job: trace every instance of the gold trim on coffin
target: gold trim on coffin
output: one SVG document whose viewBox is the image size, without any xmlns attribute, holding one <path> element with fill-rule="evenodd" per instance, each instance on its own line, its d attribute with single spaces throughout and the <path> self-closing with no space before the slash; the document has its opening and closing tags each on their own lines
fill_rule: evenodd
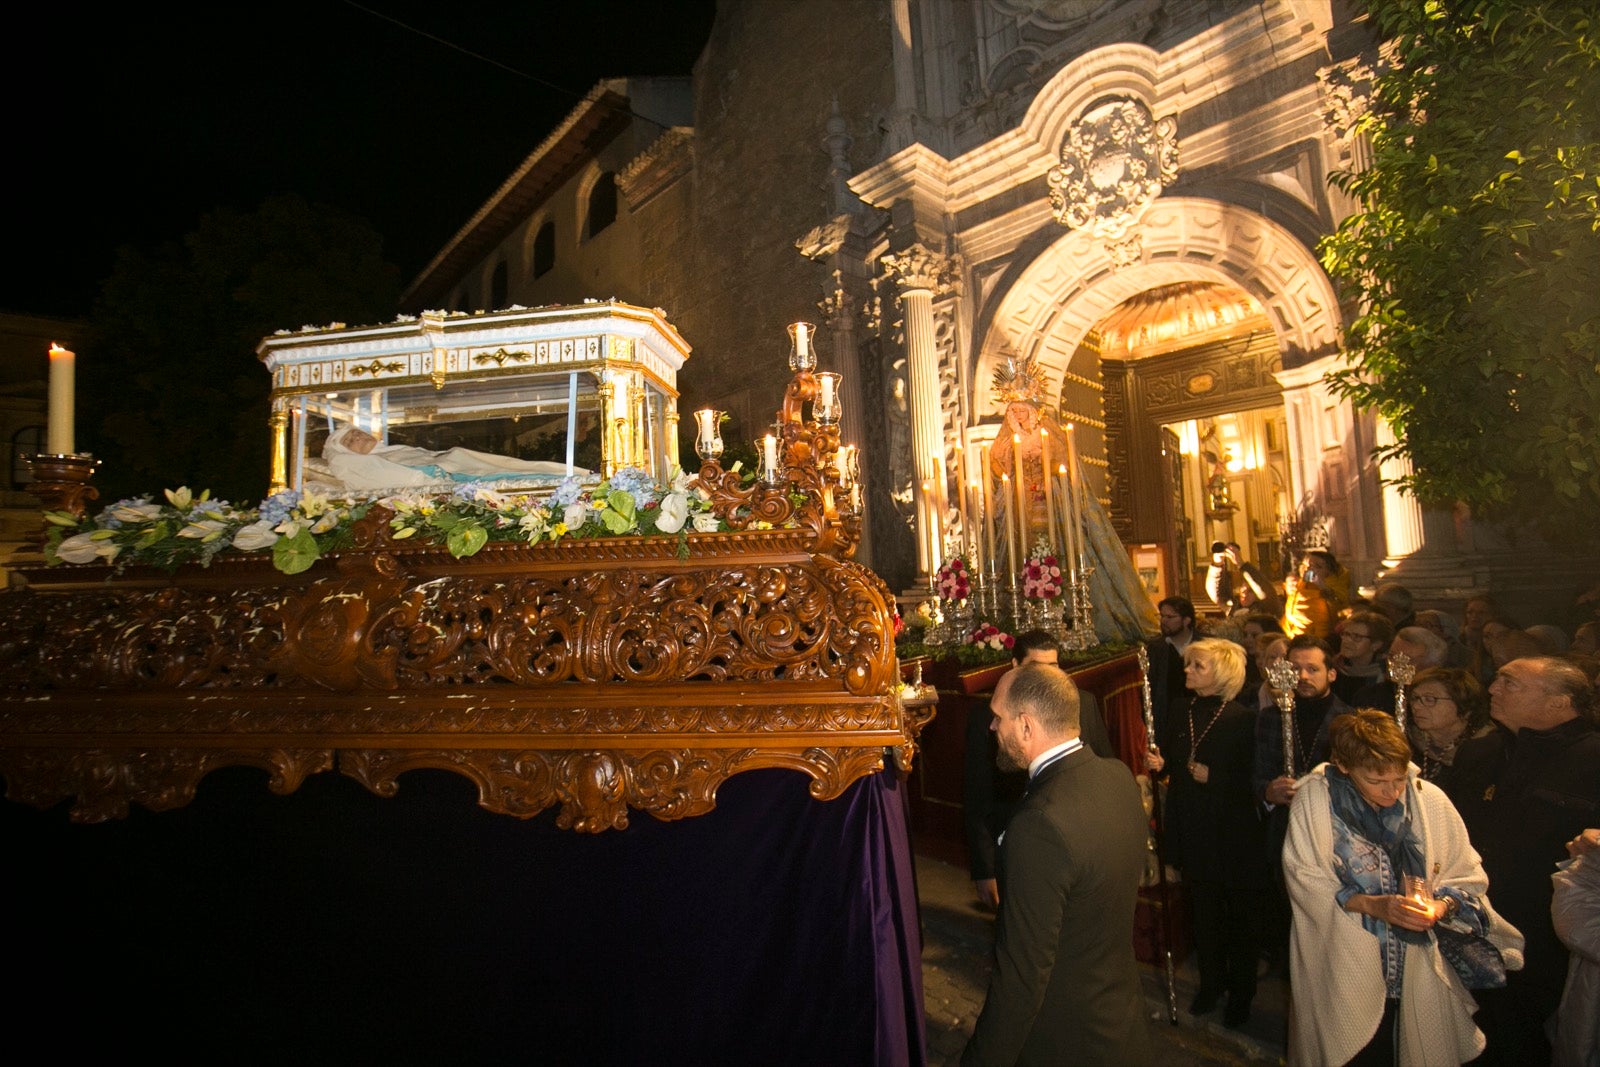
<svg viewBox="0 0 1600 1067">
<path fill-rule="evenodd" d="M 262 560 L 222 561 L 170 575 L 146 569 L 69 566 L 24 571 L 27 587 L 0 595 L 0 766 L 11 798 L 43 807 L 71 798 L 79 822 L 123 817 L 132 802 L 161 811 L 187 804 L 204 774 L 230 764 L 262 767 L 276 792 L 292 793 L 308 775 L 335 768 L 390 796 L 405 769 L 448 769 L 476 781 L 483 808 L 523 818 L 559 804 L 558 825 L 588 833 L 625 826 L 631 809 L 672 820 L 709 811 L 722 780 L 745 769 L 787 766 L 811 777 L 811 794 L 826 800 L 884 764 L 886 749 L 908 762 L 922 721 L 900 705 L 892 635 L 891 594 L 875 575 L 850 561 L 814 553 L 818 532 L 794 529 L 690 536 L 690 559 L 678 559 L 676 538 L 608 538 L 531 546 L 496 542 L 467 559 L 390 541 L 380 513 L 359 530 L 358 547 L 287 578 Z"/>
</svg>

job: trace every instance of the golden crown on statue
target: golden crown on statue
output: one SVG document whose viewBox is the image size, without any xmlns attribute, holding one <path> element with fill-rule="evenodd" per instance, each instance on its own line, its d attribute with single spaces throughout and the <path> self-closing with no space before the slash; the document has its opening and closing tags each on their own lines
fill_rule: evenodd
<svg viewBox="0 0 1600 1067">
<path fill-rule="evenodd" d="M 1007 355 L 1003 364 L 993 372 L 993 387 L 996 397 L 1004 403 L 1020 402 L 1042 404 L 1048 392 L 1047 376 L 1038 366 L 1036 358 L 1032 356 L 1020 359 L 1013 355 Z"/>
</svg>

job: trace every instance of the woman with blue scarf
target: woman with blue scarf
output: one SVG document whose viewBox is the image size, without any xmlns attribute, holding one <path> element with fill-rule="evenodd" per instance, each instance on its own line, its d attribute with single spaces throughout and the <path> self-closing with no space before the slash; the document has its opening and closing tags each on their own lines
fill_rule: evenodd
<svg viewBox="0 0 1600 1067">
<path fill-rule="evenodd" d="M 1388 713 L 1364 709 L 1337 717 L 1330 727 L 1330 759 L 1298 783 L 1282 858 L 1292 903 L 1290 1063 L 1331 1067 L 1348 1064 L 1421 1065 L 1465 1063 L 1483 1051 L 1484 1039 L 1471 1020 L 1477 1005 L 1454 968 L 1439 951 L 1436 925 L 1488 938 L 1510 970 L 1521 967 L 1522 936 L 1489 905 L 1487 877 L 1457 812 L 1441 790 L 1420 778 L 1403 731 Z"/>
</svg>

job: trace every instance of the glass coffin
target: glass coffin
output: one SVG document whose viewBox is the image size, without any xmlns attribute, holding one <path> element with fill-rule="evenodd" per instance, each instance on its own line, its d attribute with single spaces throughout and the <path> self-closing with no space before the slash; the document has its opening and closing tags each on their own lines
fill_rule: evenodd
<svg viewBox="0 0 1600 1067">
<path fill-rule="evenodd" d="M 448 491 L 468 481 L 507 491 L 546 490 L 572 475 L 593 483 L 625 466 L 641 467 L 662 480 L 677 462 L 677 376 L 690 348 L 660 312 L 610 301 L 473 314 L 432 312 L 380 326 L 308 328 L 269 336 L 256 349 L 272 376 L 273 491 L 291 488 L 350 498 L 381 496 L 400 491 Z"/>
</svg>

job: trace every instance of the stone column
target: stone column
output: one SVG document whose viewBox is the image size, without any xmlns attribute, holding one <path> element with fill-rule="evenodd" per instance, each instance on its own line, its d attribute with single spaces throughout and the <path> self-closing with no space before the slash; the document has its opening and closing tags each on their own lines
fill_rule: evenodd
<svg viewBox="0 0 1600 1067">
<path fill-rule="evenodd" d="M 935 294 L 950 284 L 953 265 L 949 257 L 931 251 L 919 244 L 899 253 L 884 256 L 882 262 L 899 287 L 903 315 L 915 484 L 919 575 L 926 579 L 942 564 L 941 520 L 945 510 L 946 484 L 939 470 L 945 451 L 935 324 L 932 306 Z"/>
<path fill-rule="evenodd" d="M 1422 549 L 1426 542 L 1422 510 L 1414 496 L 1404 492 L 1392 482 L 1412 473 L 1409 458 L 1402 456 L 1389 456 L 1379 463 L 1379 472 L 1382 479 L 1382 504 L 1386 545 L 1384 564 L 1390 566 Z M 1393 446 L 1397 440 L 1388 421 L 1380 417 L 1376 421 L 1376 443 L 1381 449 Z"/>
</svg>

